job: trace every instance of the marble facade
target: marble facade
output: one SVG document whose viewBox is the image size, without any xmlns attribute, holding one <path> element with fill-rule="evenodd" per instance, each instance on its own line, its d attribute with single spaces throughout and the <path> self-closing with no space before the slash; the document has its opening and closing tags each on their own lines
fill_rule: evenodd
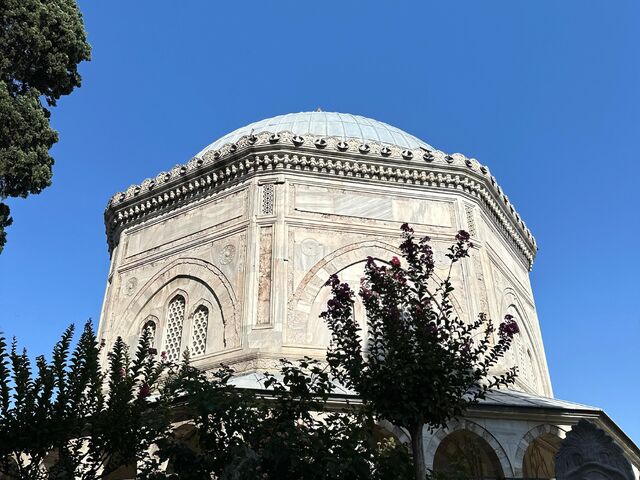
<svg viewBox="0 0 640 480">
<path fill-rule="evenodd" d="M 118 335 L 134 346 L 143 328 L 152 324 L 158 350 L 191 349 L 193 364 L 207 370 L 224 362 L 245 373 L 273 368 L 280 357 L 324 356 L 329 336 L 326 327 L 318 317 L 328 299 L 327 278 L 334 272 L 356 286 L 363 271 L 363 263 L 368 255 L 386 261 L 398 253 L 400 224 L 409 222 L 419 235 L 430 235 L 436 252 L 437 275 L 445 276 L 448 265 L 444 254 L 460 228 L 471 233 L 474 246 L 471 257 L 453 272 L 456 314 L 471 320 L 482 311 L 497 321 L 512 313 L 522 330 L 499 370 L 518 364 L 520 372 L 515 389 L 545 398 L 553 395 L 529 274 L 537 249 L 535 240 L 486 166 L 462 155 L 441 152 L 408 135 L 396 144 L 379 141 L 382 129 L 393 128 L 379 122 L 350 115 L 360 127 L 359 136 L 329 136 L 320 116 L 310 111 L 308 123 L 293 123 L 289 130 L 279 127 L 243 128 L 228 142 L 218 141 L 187 162 L 112 197 L 105 213 L 111 262 L 98 335 L 110 346 Z M 580 417 L 539 421 L 529 412 L 524 419 L 466 419 L 487 431 L 511 431 L 500 444 L 503 476 L 522 477 L 522 467 L 515 458 L 523 438 L 536 427 L 544 434 L 566 432 Z M 433 464 L 439 436 L 435 432 L 426 443 Z M 356 317 L 364 321 L 363 305 L 356 305 Z"/>
</svg>

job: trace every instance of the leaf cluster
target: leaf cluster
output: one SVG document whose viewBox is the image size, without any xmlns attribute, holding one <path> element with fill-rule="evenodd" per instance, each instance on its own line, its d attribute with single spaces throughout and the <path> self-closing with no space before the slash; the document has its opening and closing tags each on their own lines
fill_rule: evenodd
<svg viewBox="0 0 640 480">
<path fill-rule="evenodd" d="M 0 253 L 6 240 L 5 228 L 12 223 L 8 206 L 1 201 L 9 197 L 25 197 L 30 194 L 37 194 L 50 185 L 53 161 L 48 150 L 58 141 L 58 134 L 50 127 L 48 106 L 54 106 L 61 96 L 69 94 L 80 85 L 81 79 L 77 69 L 79 63 L 90 58 L 90 47 L 87 42 L 81 14 L 75 0 L 3 0 L 0 4 Z"/>
<path fill-rule="evenodd" d="M 209 375 L 185 365 L 170 388 L 180 393 L 185 400 L 185 418 L 189 419 L 191 433 L 185 437 L 178 428 L 158 443 L 158 456 L 169 465 L 165 472 L 158 472 L 151 478 L 214 478 L 231 480 L 254 479 L 390 479 L 407 478 L 411 468 L 405 447 L 391 442 L 381 442 L 373 436 L 374 423 L 359 410 L 348 405 L 338 410 L 330 408 L 328 403 L 333 386 L 326 367 L 315 360 L 307 358 L 295 363 L 282 359 L 279 374 L 264 373 L 264 391 L 235 388 L 231 383 L 235 371 L 225 366 Z"/>
<path fill-rule="evenodd" d="M 47 362 L 43 355 L 36 358 L 34 367 L 25 350 L 19 353 L 15 339 L 9 349 L 4 338 L 0 336 L 0 472 L 9 478 L 32 479 L 92 479 L 103 478 L 124 466 L 145 460 L 150 445 L 149 441 L 165 430 L 168 424 L 160 414 L 149 415 L 148 397 L 152 386 L 156 385 L 165 366 L 149 355 L 149 336 L 146 332 L 142 337 L 134 358 L 130 358 L 122 339 L 118 339 L 109 355 L 109 370 L 103 373 L 99 362 L 102 346 L 98 343 L 90 321 L 85 324 L 74 351 L 70 351 L 74 328 L 70 325 L 54 348 L 51 361 Z"/>
</svg>

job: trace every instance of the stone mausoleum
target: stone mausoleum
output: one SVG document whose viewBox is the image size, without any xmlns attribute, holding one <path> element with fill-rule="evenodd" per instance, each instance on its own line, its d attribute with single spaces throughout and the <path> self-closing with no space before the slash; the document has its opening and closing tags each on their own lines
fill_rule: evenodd
<svg viewBox="0 0 640 480">
<path fill-rule="evenodd" d="M 367 255 L 386 261 L 398 253 L 400 225 L 408 221 L 419 235 L 430 235 L 436 252 L 437 274 L 445 276 L 449 264 L 445 252 L 460 228 L 470 232 L 474 246 L 470 257 L 454 274 L 456 314 L 471 321 L 482 311 L 498 320 L 511 313 L 521 326 L 510 352 L 499 369 L 517 365 L 520 373 L 514 388 L 496 392 L 446 429 L 424 433 L 427 467 L 443 471 L 453 459 L 465 458 L 477 478 L 638 478 L 640 450 L 601 409 L 554 399 L 529 275 L 537 250 L 535 239 L 487 167 L 461 154 L 447 154 L 393 126 L 363 116 L 318 111 L 281 115 L 244 126 L 216 140 L 188 161 L 113 196 L 106 209 L 105 218 L 111 262 L 99 331 L 109 346 L 118 335 L 134 346 L 145 327 L 154 331 L 154 345 L 176 361 L 187 347 L 196 366 L 207 370 L 225 362 L 240 372 L 239 385 L 260 388 L 255 372 L 276 368 L 278 358 L 324 357 L 330 333 L 319 316 L 330 294 L 324 283 L 333 272 L 357 287 Z M 364 308 L 357 302 L 354 315 L 364 324 Z M 402 430 L 392 432 L 403 440 Z"/>
</svg>

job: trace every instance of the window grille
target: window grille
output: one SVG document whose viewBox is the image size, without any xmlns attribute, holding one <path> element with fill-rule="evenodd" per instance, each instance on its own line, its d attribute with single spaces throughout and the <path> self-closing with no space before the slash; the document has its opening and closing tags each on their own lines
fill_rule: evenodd
<svg viewBox="0 0 640 480">
<path fill-rule="evenodd" d="M 181 342 L 185 308 L 185 300 L 183 296 L 177 295 L 169 304 L 168 309 L 167 328 L 165 340 L 165 349 L 168 361 L 177 361 L 180 359 L 181 349 Z"/>
<path fill-rule="evenodd" d="M 192 354 L 196 356 L 204 354 L 206 350 L 208 319 L 209 312 L 205 306 L 201 306 L 194 312 L 193 323 L 192 346 Z"/>
<path fill-rule="evenodd" d="M 274 209 L 275 191 L 274 184 L 265 184 L 262 188 L 262 199 L 261 214 L 274 214 Z"/>
</svg>

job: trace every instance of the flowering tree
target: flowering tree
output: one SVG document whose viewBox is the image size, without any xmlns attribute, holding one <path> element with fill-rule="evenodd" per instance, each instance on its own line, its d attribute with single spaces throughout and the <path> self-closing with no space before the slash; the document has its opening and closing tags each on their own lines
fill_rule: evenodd
<svg viewBox="0 0 640 480">
<path fill-rule="evenodd" d="M 444 427 L 448 421 L 462 414 L 468 407 L 484 397 L 490 389 L 512 384 L 516 375 L 515 367 L 500 375 L 491 375 L 490 370 L 507 351 L 519 327 L 509 315 L 498 328 L 497 338 L 494 342 L 494 327 L 485 314 L 480 314 L 476 320 L 468 323 L 456 316 L 451 299 L 453 290 L 451 273 L 456 264 L 467 256 L 472 245 L 467 232 L 459 231 L 447 253 L 450 263 L 448 274 L 444 280 L 438 281 L 434 274 L 435 267 L 433 251 L 428 236 L 416 241 L 413 229 L 405 223 L 401 228 L 403 240 L 400 246 L 403 261 L 394 256 L 387 266 L 368 257 L 359 292 L 366 310 L 368 343 L 363 346 L 360 328 L 353 315 L 354 291 L 334 274 L 327 283 L 333 293 L 322 315 L 331 330 L 332 338 L 328 353 L 328 362 L 336 379 L 358 393 L 366 409 L 376 416 L 406 429 L 410 435 L 416 480 L 424 480 L 427 475 L 423 449 L 423 429 Z"/>
</svg>

